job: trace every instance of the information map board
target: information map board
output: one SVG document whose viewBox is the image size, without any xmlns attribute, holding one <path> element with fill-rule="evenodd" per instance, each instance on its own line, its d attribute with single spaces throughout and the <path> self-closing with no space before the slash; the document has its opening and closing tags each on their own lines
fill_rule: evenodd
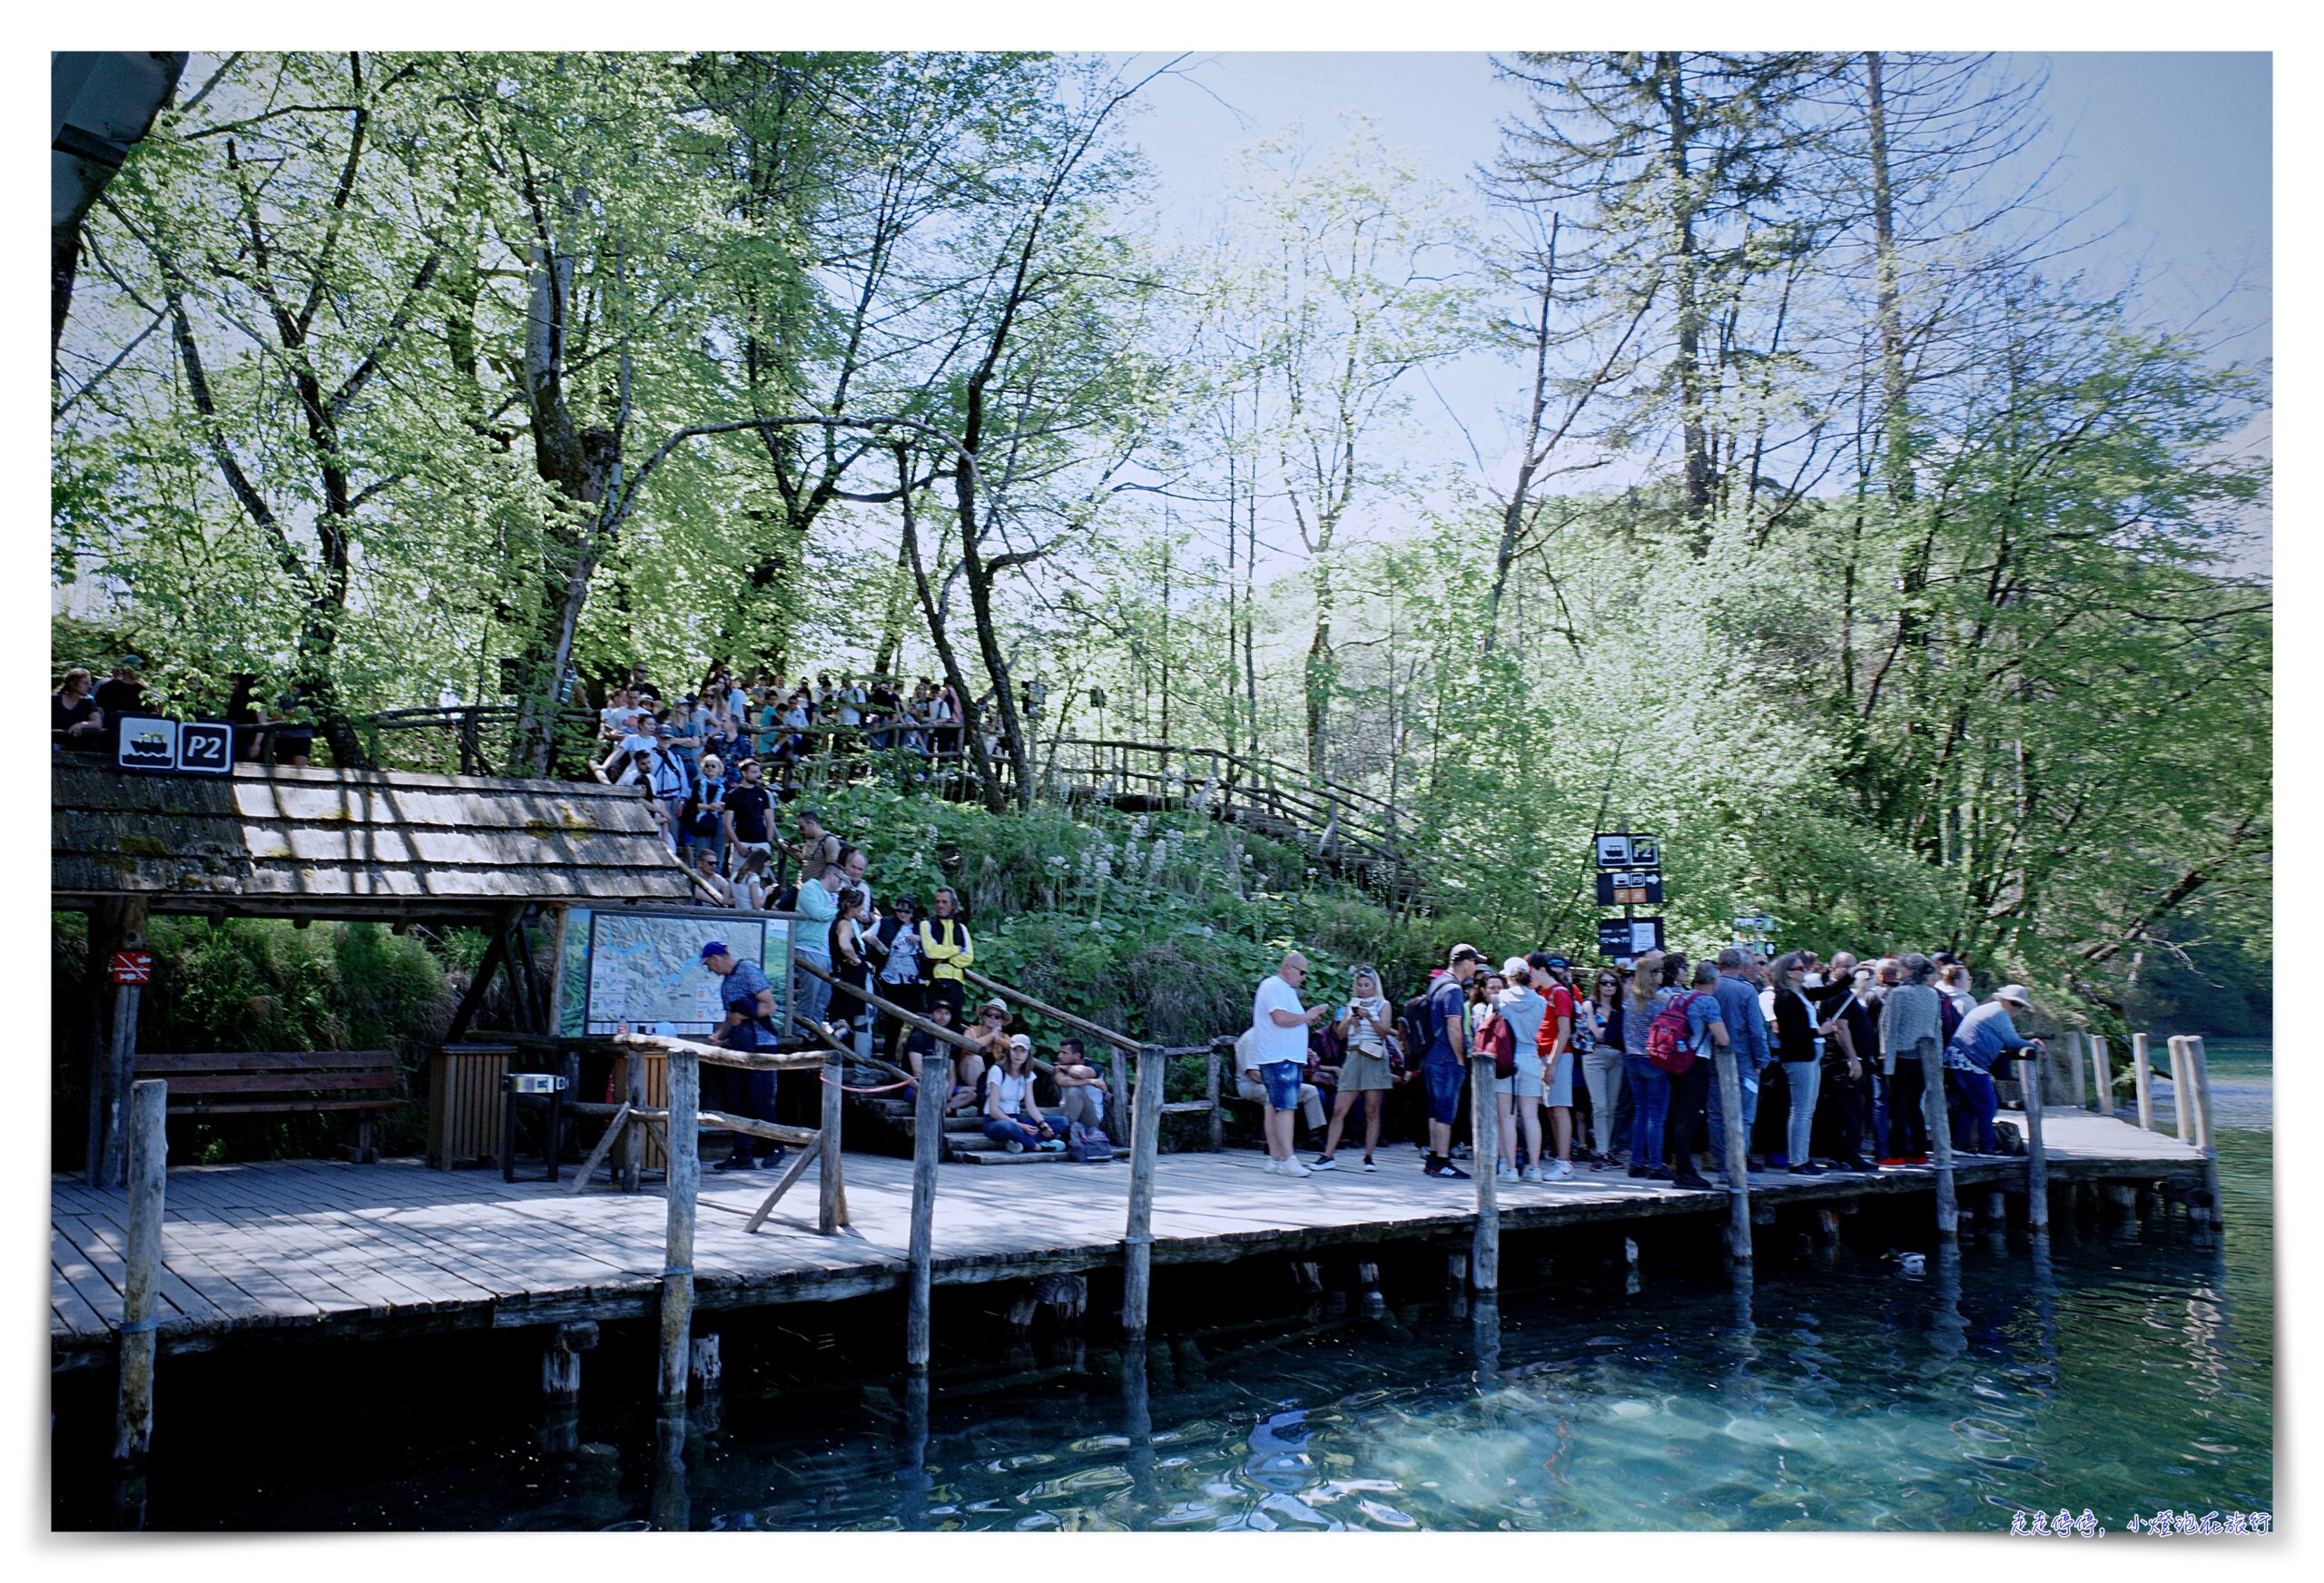
<svg viewBox="0 0 2324 1583">
<path fill-rule="evenodd" d="M 560 1037 L 609 1036 L 621 1028 L 683 1037 L 706 1036 L 723 1020 L 722 981 L 701 959 L 701 947 L 713 940 L 724 943 L 735 959 L 759 963 L 774 992 L 774 1027 L 788 1028 L 793 919 L 719 909 L 571 909 L 566 915 L 562 978 L 559 986 L 557 1028 Z"/>
</svg>

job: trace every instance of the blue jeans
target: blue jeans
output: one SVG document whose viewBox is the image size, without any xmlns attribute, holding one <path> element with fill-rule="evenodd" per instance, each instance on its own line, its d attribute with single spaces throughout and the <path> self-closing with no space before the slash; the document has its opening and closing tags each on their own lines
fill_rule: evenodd
<svg viewBox="0 0 2324 1583">
<path fill-rule="evenodd" d="M 1304 1076 L 1304 1063 L 1295 1059 L 1265 1063 L 1257 1068 L 1265 1090 L 1269 1108 L 1277 1111 L 1290 1111 L 1298 1108 Z"/>
<path fill-rule="evenodd" d="M 1429 1117 L 1430 1121 L 1450 1126 L 1455 1121 L 1462 1089 L 1466 1079 L 1465 1067 L 1459 1059 L 1441 1060 L 1432 1057 L 1423 1060 L 1422 1074 L 1427 1092 Z"/>
<path fill-rule="evenodd" d="M 1061 1135 L 1062 1124 L 1059 1118 L 1042 1116 L 1039 1112 L 1029 1112 L 1018 1118 L 997 1118 L 988 1116 L 982 1121 L 983 1133 L 992 1142 L 1003 1147 L 1014 1140 L 1029 1151 L 1041 1142 L 1038 1127 L 1046 1120 L 1054 1133 Z"/>
<path fill-rule="evenodd" d="M 793 1014 L 812 1023 L 821 1023 L 826 1019 L 833 991 L 828 982 L 795 968 L 793 975 Z M 799 950 L 797 956 L 826 972 L 832 971 L 829 959 Z M 785 1028 L 786 1037 L 793 1031 Z"/>
<path fill-rule="evenodd" d="M 1736 1061 L 1741 1111 L 1741 1131 L 1746 1142 L 1745 1153 L 1748 1154 L 1748 1142 L 1758 1112 L 1760 1068 L 1747 1057 Z M 1723 1171 L 1727 1164 L 1727 1126 L 1723 1105 L 1723 1088 L 1718 1084 L 1714 1068 L 1712 1091 L 1708 1109 L 1709 1147 L 1716 1167 Z"/>
<path fill-rule="evenodd" d="M 1664 1129 L 1670 1095 L 1669 1076 L 1643 1056 L 1625 1055 L 1626 1088 L 1633 1096 L 1632 1127 L 1630 1142 L 1632 1169 L 1661 1165 Z"/>
<path fill-rule="evenodd" d="M 1994 1124 L 1999 1099 L 1989 1074 L 1948 1068 L 1945 1074 L 1954 1104 L 1950 1117 L 1954 1145 L 1956 1149 L 1984 1154 L 1999 1153 Z"/>
<path fill-rule="evenodd" d="M 1821 1075 L 1820 1060 L 1795 1061 L 1786 1060 L 1783 1065 L 1790 1101 L 1787 1119 L 1786 1164 L 1794 1168 L 1810 1163 L 1810 1136 Z"/>
</svg>

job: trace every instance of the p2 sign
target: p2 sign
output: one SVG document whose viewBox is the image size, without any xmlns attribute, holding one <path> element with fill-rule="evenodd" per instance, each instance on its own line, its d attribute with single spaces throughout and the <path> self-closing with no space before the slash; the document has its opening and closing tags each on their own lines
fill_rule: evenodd
<svg viewBox="0 0 2324 1583">
<path fill-rule="evenodd" d="M 117 762 L 121 768 L 147 772 L 225 776 L 232 772 L 233 727 L 222 722 L 181 722 L 157 717 L 124 716 L 121 723 Z"/>
</svg>

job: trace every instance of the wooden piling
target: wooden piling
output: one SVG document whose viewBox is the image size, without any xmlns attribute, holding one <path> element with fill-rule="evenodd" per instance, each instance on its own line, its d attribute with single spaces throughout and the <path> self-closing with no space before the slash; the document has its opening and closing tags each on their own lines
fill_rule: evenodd
<svg viewBox="0 0 2324 1583">
<path fill-rule="evenodd" d="M 1742 1121 L 1741 1087 L 1732 1047 L 1718 1047 L 1713 1051 L 1719 1101 L 1725 1121 L 1725 1167 L 1729 1204 L 1728 1251 L 1731 1262 L 1747 1265 L 1752 1259 L 1751 1214 L 1748 1165 L 1748 1139 Z"/>
<path fill-rule="evenodd" d="M 2221 1224 L 2222 1214 L 2217 1162 L 2215 1116 L 2209 1080 L 2205 1040 L 2201 1036 L 2189 1036 L 2185 1042 L 2192 1070 L 2198 1116 L 2197 1141 L 2202 1155 L 2204 1184 L 2210 1201 L 2207 1218 L 2209 1225 L 2215 1230 Z"/>
<path fill-rule="evenodd" d="M 2068 1072 L 2071 1087 L 2071 1106 L 2075 1108 L 2087 1108 L 2085 1098 L 2085 1069 L 2084 1048 L 2088 1036 L 2078 1032 L 2070 1032 L 2063 1036 L 2067 1042 Z"/>
<path fill-rule="evenodd" d="M 908 1251 L 906 1338 L 908 1369 L 916 1373 L 925 1372 L 931 1362 L 933 1221 L 939 1172 L 943 1148 L 944 1106 L 952 1082 L 950 1058 L 934 1053 L 923 1060 L 922 1077 L 918 1086 L 913 1146 L 912 1192 Z"/>
<path fill-rule="evenodd" d="M 2088 1040 L 2092 1051 L 2097 1111 L 2103 1116 L 2112 1116 L 2114 1113 L 2111 1063 L 2105 1036 L 2090 1034 Z"/>
<path fill-rule="evenodd" d="M 827 1050 L 822 1074 L 818 1224 L 819 1233 L 832 1235 L 846 1223 L 842 1158 L 842 1125 L 845 1068 L 842 1054 L 836 1048 Z"/>
<path fill-rule="evenodd" d="M 1500 1232 L 1497 1200 L 1498 1129 L 1493 1086 L 1494 1066 L 1491 1057 L 1472 1057 L 1470 1063 L 1472 1118 L 1472 1161 L 1476 1209 L 1472 1244 L 1472 1281 L 1480 1295 L 1497 1292 Z"/>
<path fill-rule="evenodd" d="M 2135 1033 L 2131 1036 L 2132 1061 L 2138 1123 L 2142 1131 L 2153 1131 L 2153 1111 L 2148 1034 Z"/>
<path fill-rule="evenodd" d="M 1126 1096 L 1130 1093 L 1123 1053 L 1117 1048 L 1109 1051 L 1108 1070 L 1108 1085 L 1114 1096 Z M 1107 1116 L 1113 1118 L 1114 1135 L 1112 1140 L 1118 1146 L 1132 1141 L 1122 1133 L 1124 1112 L 1131 1112 L 1128 1117 L 1134 1130 L 1134 1108 L 1118 1098 L 1107 1107 Z"/>
<path fill-rule="evenodd" d="M 1151 1283 L 1151 1212 L 1163 1096 L 1161 1092 L 1166 1062 L 1152 1046 L 1138 1050 L 1128 1215 L 1124 1243 L 1124 1294 L 1122 1318 L 1126 1335 L 1141 1339 L 1147 1332 Z"/>
<path fill-rule="evenodd" d="M 147 1078 L 129 1086 L 125 1109 L 129 1126 L 126 1170 L 129 1190 L 113 1461 L 125 1468 L 142 1465 L 151 1445 L 157 1315 L 156 1286 L 162 1260 L 161 1241 L 166 1187 L 166 1082 Z"/>
<path fill-rule="evenodd" d="M 1929 1150 L 1935 1180 L 1935 1216 L 1940 1244 L 1957 1244 L 1959 1214 L 1955 1162 L 1950 1136 L 1949 1118 L 1942 1051 L 1933 1040 L 1922 1047 L 1924 1118 L 1929 1140 Z"/>
<path fill-rule="evenodd" d="M 657 1397 L 666 1411 L 674 1404 L 681 1415 L 689 1386 L 691 1322 L 694 1305 L 694 1251 L 696 1200 L 700 1172 L 697 1128 L 701 1064 L 692 1053 L 674 1048 L 667 1057 L 668 1098 L 665 1258 L 660 1305 Z"/>
<path fill-rule="evenodd" d="M 2027 1142 L 2026 1169 L 2029 1229 L 2038 1238 L 2046 1236 L 2049 1224 L 2046 1156 L 2043 1135 L 2043 1093 L 2040 1069 L 2047 1064 L 2045 1059 L 2034 1059 L 2028 1080 L 2021 1084 L 2026 1123 Z"/>
<path fill-rule="evenodd" d="M 2168 1047 L 2177 1139 L 2182 1143 L 2191 1142 L 2190 1086 L 2184 1036 L 2170 1036 Z"/>
</svg>

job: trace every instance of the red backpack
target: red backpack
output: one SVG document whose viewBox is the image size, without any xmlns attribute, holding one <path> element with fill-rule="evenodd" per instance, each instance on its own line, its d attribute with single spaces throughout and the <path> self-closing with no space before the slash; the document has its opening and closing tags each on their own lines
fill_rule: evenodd
<svg viewBox="0 0 2324 1583">
<path fill-rule="evenodd" d="M 1651 1064 L 1670 1076 L 1681 1075 L 1689 1069 L 1697 1057 L 1689 1044 L 1689 1009 L 1705 992 L 1687 991 L 1679 995 L 1651 1019 L 1647 1035 L 1647 1055 Z"/>
<path fill-rule="evenodd" d="M 1513 1029 L 1504 1018 L 1495 1014 L 1477 1028 L 1472 1044 L 1472 1054 L 1493 1056 L 1496 1077 L 1513 1077 L 1515 1074 L 1515 1051 Z"/>
</svg>

